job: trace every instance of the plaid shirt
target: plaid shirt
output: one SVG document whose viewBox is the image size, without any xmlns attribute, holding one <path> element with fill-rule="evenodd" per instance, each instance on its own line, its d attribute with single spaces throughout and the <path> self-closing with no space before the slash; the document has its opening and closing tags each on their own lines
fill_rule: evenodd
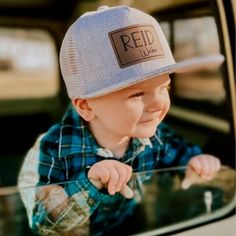
<svg viewBox="0 0 236 236">
<path fill-rule="evenodd" d="M 56 235 L 56 232 L 68 231 L 76 227 L 81 231 L 90 231 L 90 235 L 102 235 L 102 232 L 119 224 L 131 215 L 137 203 L 141 196 L 139 187 L 146 178 L 136 178 L 136 188 L 134 199 L 126 199 L 117 192 L 113 197 L 105 191 L 98 190 L 87 178 L 87 171 L 90 166 L 99 161 L 110 158 L 116 159 L 110 150 L 105 149 L 98 145 L 89 130 L 88 125 L 77 113 L 73 108 L 69 108 L 60 124 L 53 125 L 47 133 L 40 136 L 33 147 L 29 151 L 22 166 L 19 176 L 18 183 L 22 199 L 26 208 L 30 224 L 33 229 L 39 231 L 44 235 Z M 146 171 L 164 167 L 186 165 L 191 157 L 202 152 L 199 147 L 188 143 L 182 138 L 178 136 L 164 124 L 160 124 L 154 137 L 141 139 L 137 138 L 133 138 L 128 149 L 123 157 L 117 160 L 132 166 L 134 172 Z"/>
</svg>

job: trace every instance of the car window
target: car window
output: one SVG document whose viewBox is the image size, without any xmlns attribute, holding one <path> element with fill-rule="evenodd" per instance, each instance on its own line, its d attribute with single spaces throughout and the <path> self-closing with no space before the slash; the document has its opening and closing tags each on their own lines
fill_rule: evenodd
<svg viewBox="0 0 236 236">
<path fill-rule="evenodd" d="M 232 89 L 236 89 L 233 83 L 229 89 L 229 78 L 223 65 L 219 68 L 208 68 L 197 72 L 177 74 L 172 75 L 171 88 L 170 94 L 172 103 L 167 120 L 170 125 L 189 140 L 200 145 L 205 152 L 213 154 L 221 159 L 222 163 L 228 163 L 234 170 L 235 166 L 235 127 L 232 121 L 232 110 L 231 103 Z M 167 12 L 167 16 L 161 11 L 162 20 L 161 24 L 164 26 L 163 30 L 169 41 L 176 61 L 181 61 L 189 58 L 211 54 L 224 53 L 224 45 L 222 41 L 221 29 L 216 20 L 217 16 L 215 12 L 207 11 L 195 14 L 193 9 L 193 14 L 189 11 L 185 11 L 183 7 L 183 11 L 171 15 L 171 11 Z M 156 233 L 168 233 L 176 226 L 182 224 L 182 227 L 187 226 L 193 226 L 195 221 L 195 217 L 192 210 L 195 209 L 187 206 L 191 198 L 186 190 L 181 197 L 186 204 L 186 208 L 180 207 L 185 210 L 179 214 L 187 217 L 178 223 L 178 213 L 174 216 L 176 220 L 176 225 L 172 227 L 168 222 L 164 228 L 159 230 L 157 225 L 156 230 L 152 235 L 159 235 Z M 233 209 L 236 206 L 229 204 L 219 206 L 223 215 L 228 212 L 229 208 Z M 173 217 L 172 213 L 176 213 L 175 208 L 177 209 L 179 205 L 177 204 L 166 212 L 169 218 Z M 208 214 L 209 219 L 214 219 L 218 217 L 218 212 Z M 200 201 L 201 197 L 198 196 L 196 201 L 192 200 L 192 204 Z M 235 188 L 233 188 L 231 194 L 235 199 Z M 167 194 L 166 199 L 171 198 L 172 194 Z M 222 171 L 219 178 L 225 178 Z M 229 45 L 228 40 L 224 43 Z M 236 185 L 234 180 L 231 184 Z M 158 20 L 158 13 L 155 14 Z"/>
<path fill-rule="evenodd" d="M 196 175 L 192 178 L 193 184 L 187 187 L 184 183 L 184 173 L 186 169 L 179 167 L 168 170 L 160 170 L 154 173 L 150 180 L 147 180 L 144 187 L 145 191 L 145 196 L 141 203 L 142 208 L 144 209 L 146 222 L 145 228 L 151 235 L 156 235 L 175 229 L 183 227 L 183 225 L 188 226 L 207 221 L 207 219 L 213 218 L 222 211 L 221 215 L 224 214 L 223 207 L 229 206 L 230 203 L 232 206 L 235 201 L 235 171 L 227 166 L 223 166 L 216 176 L 210 181 L 205 181 Z"/>
<path fill-rule="evenodd" d="M 176 61 L 185 60 L 185 59 L 200 56 L 211 54 L 215 54 L 220 53 L 219 39 L 217 31 L 216 24 L 214 18 L 209 16 L 210 17 L 202 17 L 190 19 L 180 19 L 174 21 L 174 56 Z M 224 103 L 225 97 L 225 90 L 223 84 L 223 77 L 219 70 L 213 69 L 209 67 L 207 70 L 202 71 L 198 73 L 193 73 L 185 75 L 176 75 L 174 82 L 174 94 L 176 97 L 189 99 L 190 100 L 196 100 L 202 102 L 208 102 L 212 104 L 212 106 Z"/>
<path fill-rule="evenodd" d="M 208 153 L 212 153 L 220 158 L 224 166 L 213 180 L 196 183 L 188 187 L 181 185 L 184 178 L 185 167 L 175 167 L 171 169 L 160 169 L 152 172 L 142 173 L 135 173 L 130 183 L 131 188 L 136 189 L 139 178 L 146 178 L 143 190 L 145 194 L 139 200 L 139 211 L 134 219 L 135 225 L 132 229 L 131 234 L 144 235 L 157 235 L 170 232 L 221 218 L 231 213 L 235 207 L 235 142 L 232 135 L 233 131 L 230 121 L 230 106 L 227 91 L 227 78 L 222 68 L 218 69 L 210 69 L 190 74 L 173 75 L 170 93 L 172 104 L 171 109 L 167 118 L 167 123 L 190 141 L 197 143 Z M 59 75 L 57 63 L 58 59 L 56 48 L 51 36 L 47 31 L 40 29 L 29 29 L 0 27 L 0 102 L 7 100 L 50 97 L 57 94 L 59 85 L 58 79 Z M 214 16 L 210 14 L 202 16 L 188 15 L 188 17 L 183 16 L 182 11 L 176 10 L 173 18 L 168 16 L 160 23 L 177 61 L 205 54 L 222 52 L 222 46 L 220 42 Z M 11 178 L 18 174 L 12 167 L 11 152 L 16 152 L 16 144 L 12 150 L 12 133 L 7 131 L 9 135 L 9 143 L 5 135 L 3 140 L 7 140 L 8 145 L 3 145 L 2 149 L 7 146 L 7 155 L 1 157 L 9 163 L 8 168 L 2 164 L 3 171 L 0 181 L 0 235 L 27 236 L 36 235 L 29 228 L 25 209 L 19 191 L 16 187 L 4 187 L 5 183 L 3 177 Z M 39 192 L 43 193 L 48 186 L 32 187 L 30 186 L 22 190 L 27 194 Z M 30 130 L 30 133 L 36 132 L 42 121 L 41 116 Z M 19 155 L 22 159 L 24 154 L 19 152 L 17 156 L 12 155 L 16 161 Z M 30 117 L 22 133 L 26 131 L 31 121 Z M 66 183 L 59 183 L 54 185 L 64 188 Z M 64 235 L 77 235 L 72 232 Z M 17 145 L 22 147 L 23 140 Z M 47 106 L 44 102 L 40 107 Z M 18 158 L 17 169 L 20 165 Z M 10 167 L 13 173 L 8 172 Z M 224 165 L 230 163 L 231 167 Z M 9 121 L 9 117 L 5 118 Z M 56 196 L 53 200 L 57 200 Z"/>
<path fill-rule="evenodd" d="M 191 72 L 172 75 L 171 88 L 171 94 L 172 106 L 170 112 L 172 116 L 183 119 L 192 123 L 198 124 L 213 128 L 225 133 L 229 133 L 230 126 L 229 123 L 229 113 L 226 98 L 226 91 L 223 72 L 221 68 L 208 67 L 196 72 Z M 172 19 L 169 21 L 162 21 L 161 25 L 166 36 L 171 46 L 175 60 L 178 62 L 190 58 L 212 54 L 221 53 L 218 31 L 217 30 L 216 22 L 213 16 L 194 16 L 191 18 L 180 18 Z"/>
<path fill-rule="evenodd" d="M 171 34 L 170 23 L 165 21 L 161 21 L 163 22 L 159 22 L 163 32 L 170 46 L 171 42 Z"/>
<path fill-rule="evenodd" d="M 0 100 L 36 98 L 42 98 L 55 96 L 58 91 L 59 85 L 59 76 L 57 62 L 57 52 L 55 46 L 55 44 L 50 35 L 47 31 L 40 29 L 10 28 L 4 27 L 0 27 Z"/>
<path fill-rule="evenodd" d="M 169 226 L 178 228 L 184 221 L 186 225 L 196 223 L 205 222 L 217 214 L 219 215 L 223 213 L 222 207 L 232 204 L 235 200 L 235 180 L 236 174 L 234 170 L 224 165 L 216 176 L 212 180 L 208 181 L 203 180 L 196 175 L 193 180 L 192 185 L 188 186 L 183 186 L 183 181 L 185 177 L 186 166 L 180 166 L 178 167 L 167 168 L 151 171 L 133 173 L 132 179 L 129 183 L 130 188 L 136 193 L 134 198 L 138 205 L 137 211 L 133 219 L 133 225 L 130 225 L 130 230 L 129 235 L 141 235 L 147 231 L 152 235 L 157 235 L 164 232 Z M 79 184 L 82 179 L 49 185 L 44 185 L 36 187 L 27 186 L 21 189 L 14 187 L 0 188 L 0 202 L 1 216 L 0 221 L 1 225 L 0 230 L 0 235 L 7 235 L 18 236 L 29 235 L 37 235 L 29 230 L 25 208 L 21 198 L 20 193 L 29 196 L 34 195 L 37 200 L 35 209 L 39 209 L 38 214 L 51 220 L 63 215 L 67 220 L 66 222 L 69 226 L 70 217 L 75 217 L 79 213 L 79 208 L 74 208 L 73 212 L 69 210 L 68 206 L 77 205 L 76 197 L 68 198 L 66 192 L 71 184 Z M 65 233 L 65 235 L 75 235 L 82 229 L 76 228 Z M 50 232 L 50 224 L 45 224 L 45 228 L 42 224 L 43 230 Z M 140 190 L 138 183 L 141 179 L 144 184 Z M 62 198 L 62 194 L 65 198 L 62 205 L 58 204 Z M 88 230 L 86 235 L 89 235 L 89 227 L 84 227 Z M 122 233 L 124 229 L 121 226 L 119 230 Z M 139 198 L 140 194 L 141 192 L 143 198 Z M 48 209 L 45 214 L 45 208 Z M 105 207 L 109 208 L 109 204 Z M 78 209 L 77 213 L 75 209 Z"/>
</svg>

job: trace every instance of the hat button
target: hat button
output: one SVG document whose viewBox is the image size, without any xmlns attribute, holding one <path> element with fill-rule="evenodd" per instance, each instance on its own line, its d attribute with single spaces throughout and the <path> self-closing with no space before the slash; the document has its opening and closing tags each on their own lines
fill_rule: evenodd
<svg viewBox="0 0 236 236">
<path fill-rule="evenodd" d="M 99 7 L 98 8 L 97 10 L 99 11 L 102 11 L 110 8 L 108 7 L 110 6 L 104 5 Z"/>
</svg>

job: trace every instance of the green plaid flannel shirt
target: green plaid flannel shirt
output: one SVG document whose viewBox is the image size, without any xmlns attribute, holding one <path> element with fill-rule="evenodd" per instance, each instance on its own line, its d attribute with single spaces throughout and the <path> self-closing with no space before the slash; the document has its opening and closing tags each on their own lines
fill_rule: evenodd
<svg viewBox="0 0 236 236">
<path fill-rule="evenodd" d="M 70 107 L 61 122 L 51 127 L 48 132 L 40 136 L 33 147 L 29 150 L 19 173 L 18 184 L 23 202 L 26 208 L 30 225 L 34 230 L 39 232 L 44 235 L 56 235 L 61 233 L 59 232 L 69 231 L 78 226 L 80 232 L 87 231 L 87 235 L 102 235 L 107 230 L 118 225 L 128 217 L 132 216 L 133 211 L 140 197 L 137 190 L 133 199 L 126 199 L 117 192 L 113 197 L 105 191 L 98 190 L 87 178 L 87 171 L 90 166 L 99 161 L 110 158 L 117 159 L 110 151 L 99 146 L 89 130 L 88 125 L 77 113 L 72 106 Z M 164 124 L 158 126 L 155 136 L 148 138 L 133 138 L 128 149 L 123 157 L 117 160 L 132 166 L 134 172 L 141 172 L 160 168 L 173 166 L 186 165 L 190 158 L 202 152 L 198 146 L 190 144 L 176 134 Z M 139 185 L 146 179 L 142 178 Z"/>
</svg>

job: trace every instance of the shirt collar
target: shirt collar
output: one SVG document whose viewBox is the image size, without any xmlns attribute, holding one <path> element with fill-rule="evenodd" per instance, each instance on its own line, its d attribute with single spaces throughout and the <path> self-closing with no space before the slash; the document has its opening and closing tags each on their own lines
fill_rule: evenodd
<svg viewBox="0 0 236 236">
<path fill-rule="evenodd" d="M 93 154 L 101 156 L 105 158 L 114 157 L 113 153 L 109 149 L 103 148 L 97 144 L 95 139 L 89 130 L 88 123 L 82 119 L 73 107 L 71 106 L 67 111 L 64 117 L 63 117 L 60 131 L 59 148 L 59 159 L 66 156 L 80 153 L 89 154 Z M 152 144 L 149 138 L 133 138 L 128 149 L 126 153 L 128 154 L 133 153 L 138 153 L 144 150 L 147 145 L 152 149 Z"/>
</svg>

